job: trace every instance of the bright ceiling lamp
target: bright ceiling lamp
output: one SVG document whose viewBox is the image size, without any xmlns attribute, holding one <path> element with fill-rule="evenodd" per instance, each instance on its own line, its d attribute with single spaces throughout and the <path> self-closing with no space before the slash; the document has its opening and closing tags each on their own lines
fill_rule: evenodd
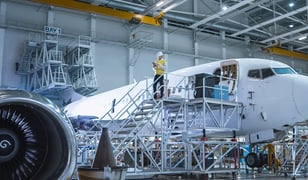
<svg viewBox="0 0 308 180">
<path fill-rule="evenodd" d="M 228 8 L 225 4 L 223 7 L 222 5 L 222 10 L 224 10 L 224 11 L 228 9 Z"/>
<path fill-rule="evenodd" d="M 164 0 L 162 0 L 156 3 L 156 7 L 160 7 L 161 6 L 165 3 Z"/>
<path fill-rule="evenodd" d="M 184 3 L 186 0 L 184 0 L 178 1 L 180 0 L 176 1 L 168 6 L 161 11 L 165 13 L 168 11 Z"/>
<path fill-rule="evenodd" d="M 303 40 L 307 38 L 307 36 L 301 36 L 303 37 L 299 37 L 298 40 Z"/>
<path fill-rule="evenodd" d="M 147 14 L 151 13 L 155 15 L 153 16 L 158 16 L 162 15 L 168 11 L 184 3 L 187 0 L 162 0 L 158 1 L 154 4 L 146 9 L 142 14 Z"/>
</svg>

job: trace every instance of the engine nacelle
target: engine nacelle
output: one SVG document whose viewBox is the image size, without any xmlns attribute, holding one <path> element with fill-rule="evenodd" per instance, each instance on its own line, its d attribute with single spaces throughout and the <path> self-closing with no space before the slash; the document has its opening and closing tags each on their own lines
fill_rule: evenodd
<svg viewBox="0 0 308 180">
<path fill-rule="evenodd" d="M 70 179 L 74 172 L 76 164 L 76 152 L 77 147 L 73 129 L 69 121 L 61 110 L 49 100 L 39 95 L 24 91 L 14 90 L 1 90 L 0 93 L 0 179 L 6 180 L 17 179 Z"/>
</svg>

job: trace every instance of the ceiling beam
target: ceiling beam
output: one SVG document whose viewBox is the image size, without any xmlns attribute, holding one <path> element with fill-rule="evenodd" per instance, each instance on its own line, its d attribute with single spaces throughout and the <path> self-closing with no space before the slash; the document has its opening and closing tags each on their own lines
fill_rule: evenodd
<svg viewBox="0 0 308 180">
<path fill-rule="evenodd" d="M 304 6 L 306 7 L 303 7 L 299 9 L 295 10 L 291 12 L 280 16 L 264 22 L 258 24 L 250 27 L 248 28 L 233 34 L 230 36 L 234 36 L 233 37 L 247 32 L 253 30 L 257 29 L 258 28 L 266 25 L 280 20 L 286 18 L 290 16 L 292 16 L 306 10 L 308 10 L 308 6 Z"/>
<path fill-rule="evenodd" d="M 123 19 L 130 21 L 135 20 L 140 23 L 149 24 L 147 25 L 161 26 L 161 22 L 159 18 L 155 17 L 147 16 L 139 14 L 137 14 L 129 12 L 105 7 L 77 1 L 73 0 L 31 0 L 31 1 L 39 3 L 47 4 L 59 7 L 80 11 L 107 16 Z"/>
<path fill-rule="evenodd" d="M 302 46 L 302 47 L 295 49 L 299 51 L 301 50 L 308 49 L 308 46 Z"/>
<path fill-rule="evenodd" d="M 241 2 L 234 5 L 230 7 L 226 10 L 222 10 L 219 12 L 202 20 L 195 23 L 189 26 L 189 28 L 193 28 L 193 29 L 198 27 L 198 26 L 206 23 L 210 21 L 220 17 L 226 14 L 234 11 L 235 10 L 236 10 L 241 7 L 252 2 L 254 0 L 245 0 L 241 1 Z"/>
<path fill-rule="evenodd" d="M 298 44 L 303 43 L 304 44 L 308 44 L 306 42 L 302 41 L 299 40 L 299 38 L 306 36 L 308 36 L 308 33 L 303 33 L 305 34 L 300 34 L 296 36 L 286 38 L 286 39 L 280 41 L 280 44 L 283 44 L 288 43 L 293 41 L 294 42 L 298 42 Z"/>
<path fill-rule="evenodd" d="M 274 40 L 278 40 L 278 38 L 282 38 L 287 36 L 290 35 L 297 33 L 299 33 L 303 31 L 308 30 L 308 26 L 304 26 L 304 27 L 297 29 L 293 31 L 291 31 L 287 33 L 282 34 L 277 36 L 272 37 L 268 39 L 266 39 L 262 41 L 261 42 L 261 43 L 265 43 L 270 42 Z"/>
</svg>

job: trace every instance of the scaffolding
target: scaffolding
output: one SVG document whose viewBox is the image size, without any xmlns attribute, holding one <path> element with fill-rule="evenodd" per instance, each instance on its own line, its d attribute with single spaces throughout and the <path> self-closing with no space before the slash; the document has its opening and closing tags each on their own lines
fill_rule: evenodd
<svg viewBox="0 0 308 180">
<path fill-rule="evenodd" d="M 144 31 L 138 31 L 131 33 L 131 35 L 129 41 L 129 48 L 134 50 L 133 51 L 132 55 L 129 60 L 129 66 L 130 66 L 134 67 L 140 55 L 142 49 L 148 46 L 152 43 L 153 39 L 153 33 L 148 32 Z"/>
<path fill-rule="evenodd" d="M 16 72 L 22 76 L 24 84 L 23 85 L 27 90 L 31 89 L 30 84 L 31 79 L 33 75 L 34 67 L 38 58 L 39 51 L 40 47 L 41 38 L 39 34 L 36 34 L 30 33 L 28 37 L 28 41 L 26 41 L 24 45 L 24 49 L 21 61 L 16 63 Z"/>
<path fill-rule="evenodd" d="M 144 31 L 139 31 L 132 33 L 130 37 L 129 47 L 131 48 L 140 49 L 146 47 L 150 44 L 152 43 L 153 39 L 153 33 Z"/>
<path fill-rule="evenodd" d="M 252 169 L 252 173 L 260 173 L 264 170 L 269 173 L 279 176 L 291 177 L 292 179 L 296 179 L 296 177 L 307 177 L 308 175 L 308 138 L 307 140 L 308 126 L 306 125 L 296 125 L 285 130 L 286 134 L 281 140 L 267 144 L 259 144 L 253 147 L 253 151 L 258 154 L 258 162 L 255 160 L 259 165 Z M 248 170 L 246 166 L 246 173 Z"/>
<path fill-rule="evenodd" d="M 75 91 L 83 95 L 87 95 L 97 90 L 97 82 L 95 73 L 94 68 L 94 57 L 92 53 L 91 46 L 91 38 L 87 36 L 78 36 L 78 41 L 75 46 L 71 47 L 67 56 L 67 64 L 69 65 L 68 70 L 71 82 Z"/>
<path fill-rule="evenodd" d="M 83 95 L 87 95 L 97 90 L 97 83 L 94 68 L 94 59 L 91 48 L 91 38 L 87 36 L 78 36 L 78 42 L 72 47 L 70 47 L 60 44 L 59 39 L 59 34 L 55 33 L 43 32 L 45 33 L 30 33 L 29 37 L 24 46 L 24 51 L 20 62 L 16 63 L 16 72 L 22 76 L 24 84 L 23 84 L 26 90 L 39 93 L 53 100 L 58 99 L 59 93 L 64 90 L 73 87 L 75 91 Z"/>
<path fill-rule="evenodd" d="M 308 175 L 308 137 L 307 139 L 308 131 L 308 125 L 303 125 L 305 126 L 294 126 L 293 129 L 284 140 L 283 143 L 276 144 L 277 148 L 279 149 L 277 155 L 281 161 L 281 165 L 278 171 L 278 175 L 282 175 L 292 177 L 292 179 L 294 179 L 299 176 L 302 176 L 307 177 Z"/>
<path fill-rule="evenodd" d="M 26 79 L 25 90 L 36 92 L 45 95 L 51 95 L 59 91 L 70 87 L 67 71 L 67 66 L 64 62 L 64 49 L 59 46 L 59 35 L 46 32 L 42 34 L 30 34 L 29 39 L 26 43 L 21 61 L 17 66 L 17 72 L 22 75 Z"/>
<path fill-rule="evenodd" d="M 227 132 L 232 133 L 239 130 L 240 124 L 240 116 L 241 103 L 220 98 L 205 97 L 195 98 L 188 96 L 194 90 L 186 87 L 189 77 L 182 77 L 174 87 L 167 83 L 168 89 L 181 89 L 183 96 L 179 97 L 168 96 L 158 101 L 153 99 L 152 86 L 152 82 L 147 80 L 136 83 L 121 99 L 117 100 L 106 114 L 96 121 L 92 128 L 84 133 L 84 137 L 88 133 L 92 137 L 94 127 L 108 127 L 115 157 L 119 165 L 124 164 L 129 166 L 127 177 L 150 177 L 160 174 L 178 174 L 193 173 L 197 174 L 236 173 L 239 169 L 239 143 L 233 139 L 229 139 L 224 136 L 217 140 L 207 140 L 207 135 L 216 132 L 222 133 Z M 85 141 L 80 141 L 80 147 L 81 154 L 80 160 L 92 158 L 91 157 L 83 158 L 82 154 L 90 155 L 84 147 L 90 147 Z M 90 161 L 79 161 L 80 164 L 85 164 Z M 113 110 L 118 107 L 117 113 Z M 98 144 L 90 145 L 96 147 Z M 217 89 L 219 92 L 223 89 Z"/>
</svg>

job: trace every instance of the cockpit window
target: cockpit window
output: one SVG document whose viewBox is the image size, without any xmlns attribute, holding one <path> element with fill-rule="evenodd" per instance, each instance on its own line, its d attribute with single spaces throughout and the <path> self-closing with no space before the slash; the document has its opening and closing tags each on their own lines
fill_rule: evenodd
<svg viewBox="0 0 308 180">
<path fill-rule="evenodd" d="M 266 78 L 274 75 L 274 71 L 273 73 L 272 69 L 268 68 L 264 68 L 266 69 L 262 69 L 262 78 L 265 79 Z"/>
<path fill-rule="evenodd" d="M 255 78 L 261 78 L 260 71 L 259 69 L 255 69 L 253 70 L 249 70 L 248 75 L 248 77 Z"/>
<path fill-rule="evenodd" d="M 271 68 L 265 68 L 263 69 L 254 69 L 249 71 L 248 73 L 248 77 L 260 79 L 264 79 L 266 78 L 274 75 L 274 73 Z"/>
<path fill-rule="evenodd" d="M 286 67 L 288 68 L 273 68 L 273 70 L 274 70 L 276 74 L 295 74 L 296 73 L 293 69 Z"/>
</svg>

